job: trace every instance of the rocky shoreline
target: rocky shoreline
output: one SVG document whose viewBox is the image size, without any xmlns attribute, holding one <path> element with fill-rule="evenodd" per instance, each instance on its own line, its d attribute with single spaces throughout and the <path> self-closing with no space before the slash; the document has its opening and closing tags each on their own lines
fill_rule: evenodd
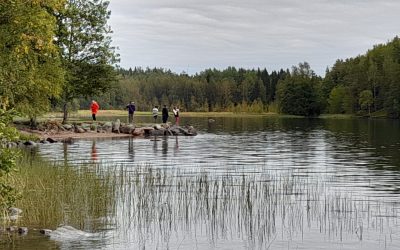
<svg viewBox="0 0 400 250">
<path fill-rule="evenodd" d="M 92 123 L 84 122 L 80 123 L 64 124 L 58 121 L 48 121 L 37 125 L 37 129 L 32 129 L 25 127 L 20 128 L 21 133 L 34 135 L 40 138 L 40 143 L 66 142 L 67 143 L 77 139 L 102 138 L 129 137 L 137 137 L 166 136 L 197 136 L 197 131 L 194 127 L 189 125 L 185 126 L 177 126 L 169 123 L 165 124 L 157 124 L 140 127 L 133 124 L 129 124 L 121 123 L 119 119 L 112 122 L 90 122 Z M 38 142 L 30 141 L 21 141 L 9 146 L 16 146 L 20 145 L 33 146 Z"/>
</svg>

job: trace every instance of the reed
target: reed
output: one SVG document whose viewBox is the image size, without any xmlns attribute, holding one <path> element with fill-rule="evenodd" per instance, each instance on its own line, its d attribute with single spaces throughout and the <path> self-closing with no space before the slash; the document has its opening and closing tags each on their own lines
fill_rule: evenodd
<svg viewBox="0 0 400 250">
<path fill-rule="evenodd" d="M 186 238 L 204 237 L 207 243 L 215 247 L 222 241 L 240 240 L 247 249 L 265 249 L 278 247 L 294 239 L 302 238 L 319 232 L 328 241 L 341 242 L 349 239 L 360 241 L 376 233 L 390 239 L 398 223 L 398 203 L 388 203 L 379 198 L 373 199 L 331 186 L 327 183 L 295 171 L 269 171 L 265 169 L 253 173 L 201 171 L 196 168 L 157 168 L 150 165 L 126 166 L 89 165 L 76 167 L 51 165 L 36 158 L 31 162 L 27 157 L 20 164 L 19 184 L 23 191 L 23 197 L 16 205 L 25 211 L 19 223 L 28 226 L 55 228 L 60 224 L 67 224 L 88 232 L 111 230 L 114 236 L 113 241 L 129 242 L 129 248 L 156 248 L 161 245 L 167 248 L 179 248 L 180 243 Z"/>
<path fill-rule="evenodd" d="M 278 174 L 270 172 L 257 175 L 236 175 L 231 173 L 222 175 L 194 170 L 190 172 L 177 169 L 155 169 L 148 166 L 142 167 L 138 166 L 132 172 L 122 167 L 116 173 L 123 177 L 117 188 L 116 202 L 117 228 L 121 228 L 132 237 L 139 247 L 151 246 L 156 242 L 162 245 L 172 244 L 176 238 L 193 235 L 206 235 L 210 242 L 216 246 L 220 240 L 228 240 L 240 238 L 251 249 L 268 249 L 279 235 L 289 240 L 305 234 L 312 229 L 318 229 L 321 234 L 339 242 L 349 237 L 362 241 L 364 231 L 387 234 L 389 238 L 393 233 L 389 229 L 396 226 L 398 214 L 395 204 L 388 204 L 378 199 L 373 200 L 360 198 L 351 193 L 337 190 L 323 182 L 306 179 L 292 172 Z"/>
<path fill-rule="evenodd" d="M 22 216 L 17 223 L 25 226 L 41 228 L 54 228 L 61 224 L 71 225 L 82 230 L 95 231 L 105 224 L 96 222 L 103 220 L 110 218 L 110 214 L 113 210 L 114 198 L 114 181 L 109 174 L 103 171 L 97 166 L 92 165 L 88 166 L 75 167 L 67 166 L 58 166 L 44 161 L 37 157 L 32 160 L 29 156 L 24 156 L 19 163 L 17 178 L 14 179 L 15 184 L 19 189 L 21 193 L 21 197 L 17 202 L 15 206 L 23 210 Z"/>
</svg>

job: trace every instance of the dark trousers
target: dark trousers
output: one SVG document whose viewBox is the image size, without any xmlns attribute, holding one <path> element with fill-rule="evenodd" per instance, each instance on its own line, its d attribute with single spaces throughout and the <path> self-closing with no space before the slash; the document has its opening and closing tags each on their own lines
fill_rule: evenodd
<svg viewBox="0 0 400 250">
<path fill-rule="evenodd" d="M 169 116 L 162 116 L 162 119 L 163 123 L 167 123 L 168 117 Z"/>
<path fill-rule="evenodd" d="M 133 119 L 134 113 L 129 113 L 128 116 L 128 121 L 130 124 L 133 123 Z"/>
<path fill-rule="evenodd" d="M 96 121 L 96 114 L 92 114 L 92 117 L 93 121 Z"/>
</svg>

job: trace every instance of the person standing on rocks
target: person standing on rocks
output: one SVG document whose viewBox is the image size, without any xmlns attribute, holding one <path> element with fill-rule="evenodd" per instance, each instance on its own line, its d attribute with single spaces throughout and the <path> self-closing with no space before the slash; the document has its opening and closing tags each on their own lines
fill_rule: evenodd
<svg viewBox="0 0 400 250">
<path fill-rule="evenodd" d="M 96 116 L 99 109 L 100 108 L 98 103 L 94 100 L 93 99 L 90 107 L 92 113 L 92 117 L 93 121 L 96 121 Z"/>
<path fill-rule="evenodd" d="M 179 108 L 177 108 L 176 105 L 173 109 L 173 111 L 175 119 L 175 123 L 178 127 L 179 125 Z"/>
<path fill-rule="evenodd" d="M 130 105 L 129 103 L 126 107 L 128 110 L 128 120 L 129 124 L 132 124 L 133 123 L 133 119 L 134 113 L 136 109 L 135 104 L 132 100 L 130 103 Z"/>
<path fill-rule="evenodd" d="M 154 106 L 153 110 L 152 108 L 152 113 L 155 123 L 157 122 L 158 113 L 159 109 L 158 111 L 158 106 Z"/>
<path fill-rule="evenodd" d="M 169 116 L 168 111 L 168 109 L 165 104 L 162 110 L 162 119 L 163 123 L 165 123 L 166 125 Z"/>
</svg>

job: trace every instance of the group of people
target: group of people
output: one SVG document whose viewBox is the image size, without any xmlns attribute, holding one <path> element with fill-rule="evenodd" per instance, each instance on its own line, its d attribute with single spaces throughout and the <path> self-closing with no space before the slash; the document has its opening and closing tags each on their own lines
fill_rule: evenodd
<svg viewBox="0 0 400 250">
<path fill-rule="evenodd" d="M 133 118 L 135 110 L 136 112 L 136 107 L 134 102 L 132 100 L 126 107 L 128 110 L 128 121 L 129 123 L 133 123 Z M 98 103 L 94 100 L 93 99 L 90 108 L 92 113 L 92 117 L 93 121 L 96 121 L 96 116 L 98 111 L 100 107 Z M 169 117 L 169 113 L 168 109 L 166 105 L 163 105 L 162 114 L 162 121 L 163 123 L 167 123 Z M 179 108 L 175 106 L 172 111 L 175 118 L 175 124 L 179 126 Z M 155 122 L 157 122 L 158 112 L 159 112 L 158 107 L 159 106 L 155 106 L 152 110 L 152 114 Z"/>
<path fill-rule="evenodd" d="M 163 123 L 167 123 L 169 117 L 169 113 L 168 109 L 166 105 L 163 105 L 162 114 L 162 121 Z M 175 106 L 173 109 L 173 113 L 175 118 L 175 124 L 178 125 L 179 125 L 179 108 Z M 158 107 L 159 106 L 154 106 L 154 107 L 152 110 L 153 117 L 155 122 L 157 122 L 158 112 L 159 112 Z"/>
</svg>

